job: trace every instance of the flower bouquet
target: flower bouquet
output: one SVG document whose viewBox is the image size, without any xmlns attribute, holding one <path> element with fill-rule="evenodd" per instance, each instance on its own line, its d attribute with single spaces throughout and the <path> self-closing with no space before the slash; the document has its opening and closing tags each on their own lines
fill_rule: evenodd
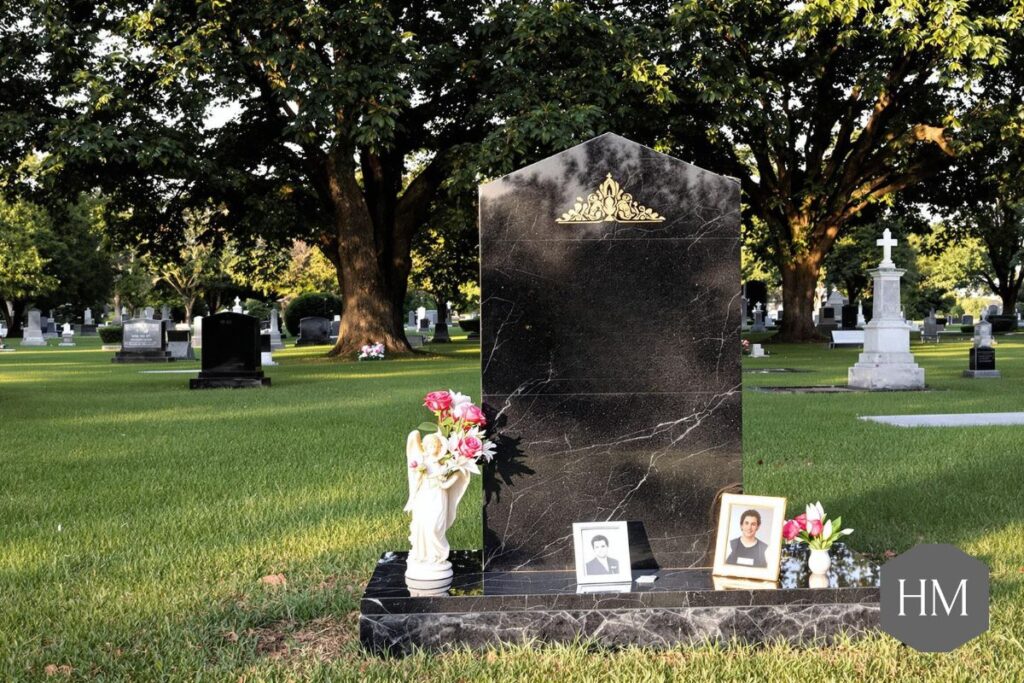
<svg viewBox="0 0 1024 683">
<path fill-rule="evenodd" d="M 741 350 L 743 355 L 749 355 L 751 348 L 750 341 L 746 339 L 741 339 Z"/>
<path fill-rule="evenodd" d="M 358 356 L 358 360 L 384 360 L 385 347 L 383 343 L 375 343 L 373 344 L 368 344 L 361 347 L 361 350 Z"/>
<path fill-rule="evenodd" d="M 411 461 L 409 466 L 429 478 L 443 482 L 458 471 L 480 475 L 478 463 L 491 461 L 496 446 L 485 436 L 486 418 L 481 408 L 473 404 L 468 396 L 454 391 L 435 391 L 427 394 L 423 404 L 434 413 L 436 422 L 423 422 L 417 429 L 424 434 L 423 443 L 424 451 L 438 467 L 428 468 L 427 462 Z"/>
<path fill-rule="evenodd" d="M 833 544 L 841 538 L 853 533 L 853 529 L 843 529 L 841 525 L 842 518 L 828 519 L 820 501 L 806 506 L 805 513 L 785 522 L 783 528 L 783 537 L 788 542 L 806 542 L 811 551 L 808 564 L 813 574 L 821 575 L 827 571 L 831 563 L 828 553 Z"/>
</svg>

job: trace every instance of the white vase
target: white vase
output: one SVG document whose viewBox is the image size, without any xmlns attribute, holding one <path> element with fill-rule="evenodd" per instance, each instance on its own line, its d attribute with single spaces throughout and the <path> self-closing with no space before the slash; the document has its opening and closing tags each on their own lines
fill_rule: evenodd
<svg viewBox="0 0 1024 683">
<path fill-rule="evenodd" d="M 811 549 L 808 561 L 808 567 L 812 575 L 825 575 L 829 570 L 831 563 L 831 559 L 828 550 Z"/>
</svg>

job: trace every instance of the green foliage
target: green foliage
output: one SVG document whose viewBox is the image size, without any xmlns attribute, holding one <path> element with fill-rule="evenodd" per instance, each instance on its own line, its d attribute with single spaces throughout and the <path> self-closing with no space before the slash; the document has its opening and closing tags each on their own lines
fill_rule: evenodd
<svg viewBox="0 0 1024 683">
<path fill-rule="evenodd" d="M 123 326 L 110 325 L 98 328 L 98 333 L 100 338 L 104 344 L 114 344 L 121 343 L 123 339 Z"/>
<path fill-rule="evenodd" d="M 434 299 L 436 308 L 439 312 L 450 302 L 456 309 L 463 308 L 469 303 L 463 297 L 463 286 L 473 286 L 479 279 L 478 232 L 476 223 L 477 205 L 474 194 L 462 193 L 454 197 L 446 197 L 438 203 L 427 225 L 420 233 L 412 254 L 413 265 L 411 279 L 413 286 L 430 293 Z"/>
<path fill-rule="evenodd" d="M 24 201 L 9 202 L 0 197 L 0 300 L 25 299 L 46 294 L 57 287 L 59 281 L 47 272 L 49 261 L 40 253 L 40 243 L 54 241 L 50 217 L 42 208 Z"/>
<path fill-rule="evenodd" d="M 243 309 L 247 314 L 255 317 L 261 320 L 268 320 L 270 317 L 271 305 L 256 299 L 249 298 L 242 302 Z"/>
<path fill-rule="evenodd" d="M 290 302 L 284 311 L 284 321 L 288 332 L 293 336 L 299 336 L 299 323 L 302 318 L 317 316 L 332 319 L 334 315 L 342 314 L 343 302 L 338 296 L 328 293 L 307 293 L 297 297 Z"/>
</svg>

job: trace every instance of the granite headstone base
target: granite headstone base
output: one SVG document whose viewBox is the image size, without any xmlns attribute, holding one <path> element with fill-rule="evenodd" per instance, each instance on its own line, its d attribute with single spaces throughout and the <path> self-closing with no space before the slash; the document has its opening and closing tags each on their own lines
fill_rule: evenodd
<svg viewBox="0 0 1024 683">
<path fill-rule="evenodd" d="M 155 349 L 153 350 L 123 351 L 117 352 L 111 361 L 117 363 L 140 362 L 171 362 L 175 360 L 170 351 Z"/>
<path fill-rule="evenodd" d="M 250 373 L 219 374 L 200 371 L 200 377 L 189 379 L 189 389 L 230 388 L 255 388 L 271 386 L 271 379 L 263 375 L 262 371 Z"/>
<path fill-rule="evenodd" d="M 828 588 L 809 588 L 805 553 L 785 556 L 779 584 L 743 585 L 725 590 L 707 568 L 671 570 L 633 570 L 634 579 L 644 574 L 657 574 L 657 580 L 648 588 L 634 583 L 630 593 L 577 593 L 574 571 L 481 572 L 481 551 L 452 551 L 454 578 L 448 595 L 429 597 L 412 596 L 404 581 L 406 553 L 384 553 L 360 603 L 360 636 L 363 646 L 372 652 L 405 655 L 418 648 L 434 650 L 457 646 L 483 648 L 504 643 L 570 643 L 582 638 L 609 649 L 630 645 L 665 648 L 681 644 L 745 642 L 829 643 L 841 633 L 855 638 L 878 629 L 880 614 L 879 565 L 838 545 L 833 548 L 833 566 L 828 575 Z"/>
</svg>

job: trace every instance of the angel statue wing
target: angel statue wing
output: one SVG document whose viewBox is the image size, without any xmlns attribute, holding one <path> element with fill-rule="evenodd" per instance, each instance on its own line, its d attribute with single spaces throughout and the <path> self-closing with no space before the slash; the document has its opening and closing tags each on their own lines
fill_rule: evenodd
<svg viewBox="0 0 1024 683">
<path fill-rule="evenodd" d="M 404 509 L 405 513 L 412 511 L 415 496 L 419 488 L 422 478 L 422 473 L 413 467 L 413 463 L 422 464 L 424 459 L 421 437 L 418 430 L 414 430 L 408 435 L 406 452 L 407 460 L 407 471 L 409 491 L 409 497 Z"/>
<path fill-rule="evenodd" d="M 451 527 L 455 520 L 458 506 L 460 501 L 467 489 L 470 482 L 470 474 L 464 470 L 460 469 L 455 471 L 443 487 L 447 489 L 447 513 L 445 530 Z"/>
</svg>

